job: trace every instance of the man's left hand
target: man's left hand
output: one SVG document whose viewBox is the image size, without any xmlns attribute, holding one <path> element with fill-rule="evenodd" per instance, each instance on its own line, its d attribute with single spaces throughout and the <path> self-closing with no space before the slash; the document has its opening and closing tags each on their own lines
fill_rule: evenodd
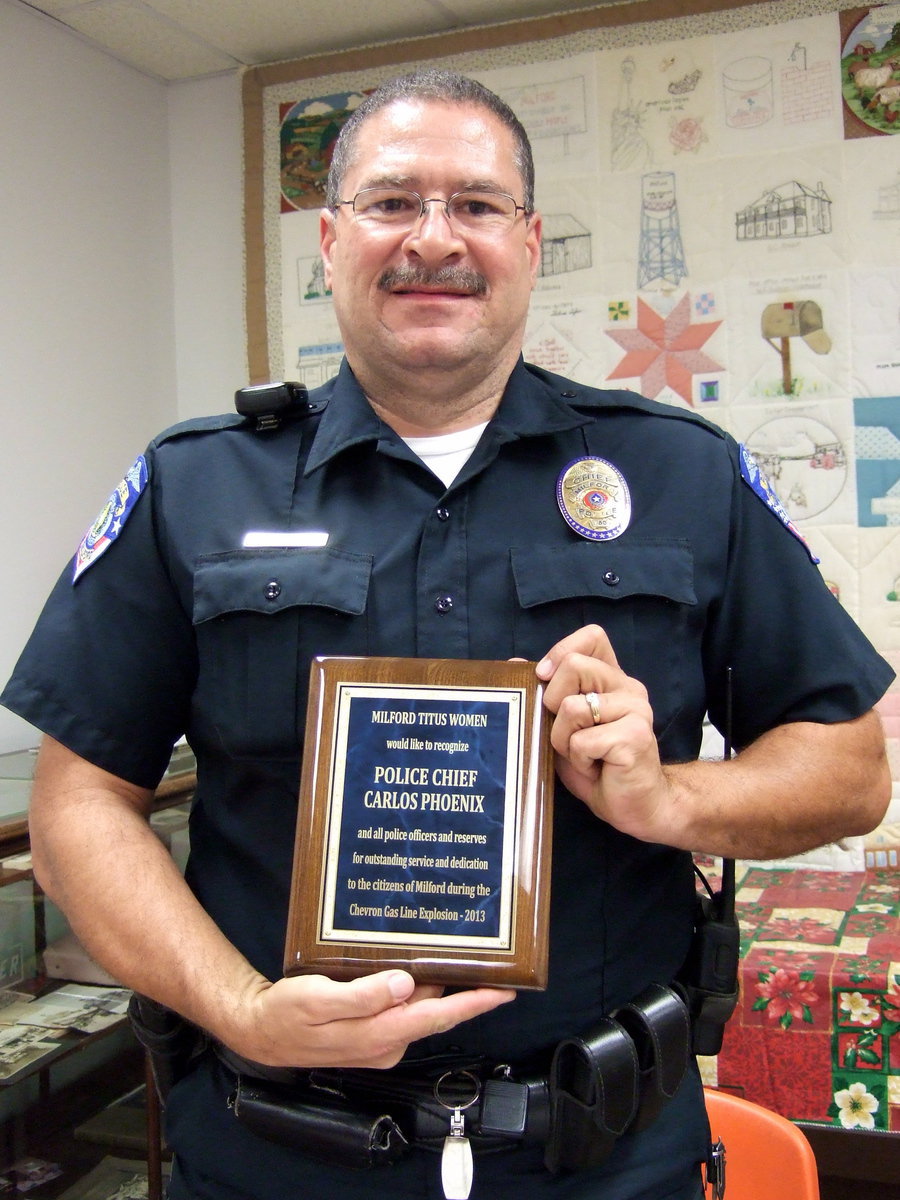
<svg viewBox="0 0 900 1200">
<path fill-rule="evenodd" d="M 866 834 L 883 818 L 891 792 L 891 778 L 879 715 L 873 711 L 835 723 L 792 721 L 770 727 L 729 761 L 696 761 L 662 765 L 646 688 L 622 670 L 604 629 L 591 624 L 560 640 L 537 666 L 537 675 L 545 684 L 544 705 L 555 714 L 551 735 L 560 781 L 601 819 L 637 839 L 715 855 L 764 860 L 796 854 L 844 837 Z"/>
<path fill-rule="evenodd" d="M 591 624 L 560 640 L 537 666 L 537 675 L 545 682 L 545 705 L 555 716 L 550 738 L 557 755 L 557 771 L 564 785 L 600 818 L 622 831 L 643 840 L 664 841 L 668 810 L 672 797 L 661 763 L 653 726 L 653 714 L 644 685 L 621 670 L 608 637 L 601 627 Z"/>
</svg>

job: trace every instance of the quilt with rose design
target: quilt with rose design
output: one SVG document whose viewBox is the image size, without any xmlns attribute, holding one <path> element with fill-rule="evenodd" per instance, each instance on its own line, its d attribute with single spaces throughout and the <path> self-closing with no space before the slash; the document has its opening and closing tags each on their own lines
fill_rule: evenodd
<svg viewBox="0 0 900 1200">
<path fill-rule="evenodd" d="M 900 1131 L 900 874 L 896 869 L 846 873 L 807 869 L 771 869 L 739 863 L 737 901 L 742 937 L 740 1000 L 717 1059 L 700 1060 L 705 1082 L 739 1094 L 795 1120 L 822 1122 L 850 1129 Z M 698 863 L 709 879 L 707 864 Z"/>
</svg>

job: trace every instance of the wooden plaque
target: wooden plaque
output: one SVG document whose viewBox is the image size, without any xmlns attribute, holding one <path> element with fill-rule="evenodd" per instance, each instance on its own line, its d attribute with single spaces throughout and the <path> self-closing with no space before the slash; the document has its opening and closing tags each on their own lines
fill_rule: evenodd
<svg viewBox="0 0 900 1200">
<path fill-rule="evenodd" d="M 398 966 L 422 982 L 543 989 L 547 982 L 553 759 L 541 685 L 530 662 L 387 658 L 317 658 L 312 667 L 284 968 L 287 975 L 317 972 L 342 980 Z"/>
</svg>

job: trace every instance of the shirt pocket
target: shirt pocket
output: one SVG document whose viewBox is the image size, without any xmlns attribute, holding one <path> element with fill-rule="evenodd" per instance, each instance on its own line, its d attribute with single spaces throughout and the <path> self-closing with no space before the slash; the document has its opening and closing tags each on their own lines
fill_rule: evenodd
<svg viewBox="0 0 900 1200">
<path fill-rule="evenodd" d="M 658 737 L 681 706 L 692 638 L 699 639 L 693 649 L 700 658 L 699 634 L 692 619 L 698 607 L 694 584 L 694 558 L 689 543 L 676 540 L 643 539 L 620 545 L 615 542 L 513 548 L 510 558 L 518 603 L 515 637 L 516 654 L 538 659 L 558 641 L 586 624 L 598 624 L 606 631 L 621 669 L 648 687 Z"/>
<path fill-rule="evenodd" d="M 368 651 L 366 612 L 372 565 L 371 556 L 330 549 L 241 550 L 200 558 L 194 573 L 193 618 L 198 647 L 199 677 L 195 696 L 194 727 L 234 757 L 295 757 L 303 741 L 310 661 L 316 655 L 365 655 Z"/>
</svg>

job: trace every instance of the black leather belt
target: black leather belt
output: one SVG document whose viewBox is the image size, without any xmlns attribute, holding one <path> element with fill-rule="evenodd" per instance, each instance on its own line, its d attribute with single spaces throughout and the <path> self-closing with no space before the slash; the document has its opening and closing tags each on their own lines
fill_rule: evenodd
<svg viewBox="0 0 900 1200">
<path fill-rule="evenodd" d="M 222 1045 L 214 1046 L 218 1058 L 237 1079 L 229 1102 L 238 1120 L 257 1134 L 333 1163 L 365 1168 L 393 1162 L 411 1146 L 440 1151 L 448 1134 L 454 1086 L 459 1086 L 459 1105 L 465 1105 L 465 1130 L 476 1153 L 502 1150 L 518 1144 L 543 1146 L 546 1167 L 552 1172 L 577 1170 L 603 1162 L 622 1134 L 646 1128 L 677 1090 L 690 1058 L 691 1027 L 687 1008 L 676 989 L 653 984 L 632 1001 L 613 1012 L 583 1037 L 565 1039 L 554 1049 L 548 1070 L 453 1057 L 403 1061 L 391 1070 L 295 1069 L 269 1067 L 243 1059 Z M 469 1104 L 473 1077 L 478 1094 Z"/>
<path fill-rule="evenodd" d="M 356 1166 L 372 1166 L 393 1161 L 412 1146 L 440 1152 L 447 1137 L 456 1088 L 460 1105 L 475 1097 L 465 1110 L 465 1131 L 476 1153 L 508 1149 L 512 1143 L 543 1144 L 547 1140 L 550 1107 L 546 1075 L 512 1077 L 508 1068 L 494 1067 L 482 1060 L 440 1057 L 406 1062 L 388 1071 L 327 1069 L 292 1072 L 262 1068 L 264 1076 L 222 1046 L 215 1049 L 223 1064 L 237 1077 L 229 1102 L 237 1119 L 259 1135 L 301 1150 L 327 1161 Z"/>
</svg>

